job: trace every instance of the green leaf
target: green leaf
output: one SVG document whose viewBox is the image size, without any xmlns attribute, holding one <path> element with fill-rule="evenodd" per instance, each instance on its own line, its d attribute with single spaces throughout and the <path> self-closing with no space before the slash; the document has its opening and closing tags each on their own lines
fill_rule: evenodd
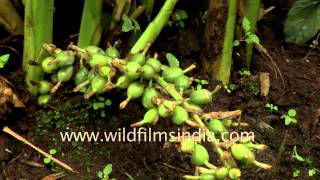
<svg viewBox="0 0 320 180">
<path fill-rule="evenodd" d="M 287 125 L 287 126 L 291 124 L 296 124 L 297 122 L 298 121 L 294 118 L 290 116 L 285 116 L 285 125 Z"/>
<path fill-rule="evenodd" d="M 85 93 L 86 93 L 87 89 L 88 88 L 83 87 L 85 88 L 83 88 L 78 92 Z"/>
<path fill-rule="evenodd" d="M 109 99 L 108 98 L 105 102 L 106 107 L 107 106 L 111 106 L 112 105 L 112 101 Z"/>
<path fill-rule="evenodd" d="M 301 174 L 300 170 L 296 170 L 298 169 L 294 170 L 293 175 L 293 177 L 297 177 L 300 176 L 300 172 Z"/>
<path fill-rule="evenodd" d="M 46 158 L 43 159 L 43 161 L 45 164 L 49 164 L 51 161 L 51 159 L 46 157 Z"/>
<path fill-rule="evenodd" d="M 317 34 L 320 29 L 320 1 L 318 0 L 296 0 L 293 5 L 289 12 L 284 26 L 285 39 L 288 43 L 289 42 L 300 44 L 304 44 L 305 43 Z"/>
<path fill-rule="evenodd" d="M 246 37 L 246 42 L 249 43 L 251 43 L 260 44 L 260 40 L 258 36 L 255 34 L 249 34 L 247 38 Z"/>
<path fill-rule="evenodd" d="M 140 31 L 141 29 L 140 25 L 139 24 L 136 20 L 133 20 L 134 26 L 134 30 L 136 31 Z"/>
<path fill-rule="evenodd" d="M 207 18 L 208 12 L 207 10 L 202 14 L 201 19 L 202 23 L 205 23 Z"/>
<path fill-rule="evenodd" d="M 103 177 L 103 172 L 101 171 L 99 171 L 97 175 L 101 180 Z"/>
<path fill-rule="evenodd" d="M 104 108 L 105 107 L 105 103 L 101 102 L 94 102 L 93 105 L 93 109 L 96 110 L 101 109 L 99 108 Z"/>
<path fill-rule="evenodd" d="M 245 17 L 244 16 L 242 23 L 242 28 L 244 29 L 245 33 L 250 32 L 251 26 L 251 24 L 249 20 Z"/>
<path fill-rule="evenodd" d="M 196 87 L 197 90 L 202 89 L 202 85 L 201 84 L 197 84 Z"/>
<path fill-rule="evenodd" d="M 315 168 L 311 168 L 313 169 L 309 169 L 308 172 L 309 177 L 314 177 L 312 176 L 316 175 L 318 170 Z"/>
<path fill-rule="evenodd" d="M 122 28 L 122 32 L 128 32 L 133 30 L 134 28 L 133 24 L 130 18 L 126 15 L 125 14 L 122 18 L 123 22 Z"/>
<path fill-rule="evenodd" d="M 202 85 L 206 85 L 210 83 L 206 80 L 202 80 L 200 81 Z"/>
<path fill-rule="evenodd" d="M 0 68 L 3 68 L 7 63 L 9 59 L 10 55 L 11 54 L 3 54 L 5 55 L 1 55 L 0 58 Z"/>
<path fill-rule="evenodd" d="M 183 21 L 179 21 L 179 26 L 181 29 L 185 27 L 185 23 Z"/>
<path fill-rule="evenodd" d="M 98 98 L 99 101 L 104 101 L 106 99 L 104 97 L 100 96 Z"/>
<path fill-rule="evenodd" d="M 187 19 L 188 19 L 188 15 L 186 11 L 182 9 L 179 9 L 175 11 L 174 15 L 175 17 L 174 16 L 175 19 L 173 20 L 177 21 L 181 21 Z"/>
<path fill-rule="evenodd" d="M 104 111 L 101 111 L 100 115 L 102 118 L 106 117 L 106 115 Z"/>
<path fill-rule="evenodd" d="M 304 158 L 297 153 L 296 145 L 295 147 L 294 145 L 293 151 L 292 158 L 300 162 L 305 162 L 305 158 Z"/>
<path fill-rule="evenodd" d="M 179 65 L 179 60 L 171 53 L 167 53 L 166 56 L 167 59 L 170 67 L 178 67 Z"/>
<path fill-rule="evenodd" d="M 240 41 L 238 40 L 234 40 L 233 42 L 233 46 L 237 47 L 238 46 L 240 45 Z"/>
<path fill-rule="evenodd" d="M 50 149 L 49 152 L 49 154 L 53 155 L 57 153 L 57 150 L 55 149 Z"/>
<path fill-rule="evenodd" d="M 103 170 L 103 174 L 106 176 L 108 176 L 112 171 L 112 164 L 109 164 L 105 166 Z"/>
<path fill-rule="evenodd" d="M 289 109 L 288 114 L 290 117 L 295 117 L 296 115 L 296 110 L 292 109 Z"/>
</svg>

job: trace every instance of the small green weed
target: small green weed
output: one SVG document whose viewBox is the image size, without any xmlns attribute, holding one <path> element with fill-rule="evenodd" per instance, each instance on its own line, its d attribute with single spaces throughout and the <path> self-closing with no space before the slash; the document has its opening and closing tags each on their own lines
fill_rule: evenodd
<svg viewBox="0 0 320 180">
<path fill-rule="evenodd" d="M 173 13 L 172 18 L 172 20 L 168 21 L 168 25 L 169 27 L 173 27 L 173 26 L 181 28 L 181 29 L 185 27 L 185 23 L 184 22 L 187 18 L 188 20 L 188 15 L 186 11 L 182 9 L 178 9 Z"/>
<path fill-rule="evenodd" d="M 103 168 L 104 169 L 100 171 L 99 170 L 97 175 L 100 179 L 101 180 L 115 180 L 114 178 L 110 179 L 109 178 L 110 173 L 111 175 L 112 169 L 112 164 L 108 164 Z"/>
<path fill-rule="evenodd" d="M 112 101 L 109 99 L 105 99 L 104 97 L 100 96 L 94 100 L 91 104 L 90 106 L 91 106 L 93 110 L 97 111 L 100 110 L 100 116 L 102 117 L 106 117 L 105 111 L 103 111 L 104 108 L 108 106 L 111 106 L 112 105 Z"/>
<path fill-rule="evenodd" d="M 60 170 L 60 167 L 55 164 L 49 157 L 45 157 L 44 159 L 43 157 L 43 162 L 46 164 L 50 167 L 52 171 L 57 172 Z M 51 154 L 52 156 L 57 154 L 57 150 L 55 149 L 50 149 L 49 152 L 50 156 Z"/>
<path fill-rule="evenodd" d="M 278 106 L 271 103 L 266 103 L 265 107 L 271 111 L 274 112 L 274 111 L 278 111 Z"/>
<path fill-rule="evenodd" d="M 196 85 L 196 89 L 202 89 L 203 85 L 206 85 L 210 83 L 206 80 L 202 79 L 203 80 L 197 79 L 195 79 Z"/>
<path fill-rule="evenodd" d="M 135 20 L 130 19 L 127 15 L 124 15 L 122 18 L 123 22 L 122 27 L 122 32 L 127 32 L 134 31 L 134 32 L 142 30 L 141 29 L 139 23 Z"/>
<path fill-rule="evenodd" d="M 297 113 L 295 109 L 289 109 L 287 114 L 280 116 L 282 117 L 280 118 L 285 120 L 285 125 L 287 126 L 292 124 L 296 124 L 297 122 L 296 115 Z"/>
<path fill-rule="evenodd" d="M 225 86 L 224 87 L 225 91 L 229 94 L 232 94 L 236 88 L 237 86 L 234 84 L 231 83 Z"/>
<path fill-rule="evenodd" d="M 292 156 L 292 160 L 293 159 L 301 163 L 302 165 L 307 166 L 308 166 L 308 175 L 309 177 L 313 177 L 318 175 L 320 174 L 320 170 L 318 168 L 314 167 L 313 162 L 311 159 L 312 158 L 306 157 L 306 158 L 298 154 L 296 145 L 295 147 L 294 145 Z M 293 177 L 299 177 L 301 173 L 300 170 L 295 169 L 293 172 Z"/>
<path fill-rule="evenodd" d="M 242 23 L 242 27 L 244 31 L 245 35 L 240 40 L 236 40 L 233 42 L 233 46 L 239 46 L 242 41 L 243 43 L 243 41 L 249 44 L 253 43 L 258 44 L 260 44 L 260 40 L 258 36 L 250 31 L 251 29 L 251 25 L 250 21 L 246 18 L 244 16 Z"/>
<path fill-rule="evenodd" d="M 245 69 L 243 69 L 237 72 L 242 76 L 251 76 L 252 75 L 250 71 L 251 70 Z"/>
</svg>

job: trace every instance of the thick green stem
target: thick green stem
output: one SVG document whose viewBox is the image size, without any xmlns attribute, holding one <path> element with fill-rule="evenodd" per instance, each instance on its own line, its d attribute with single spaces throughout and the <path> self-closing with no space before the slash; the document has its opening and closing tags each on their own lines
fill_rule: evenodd
<svg viewBox="0 0 320 180">
<path fill-rule="evenodd" d="M 150 23 L 144 32 L 132 48 L 130 52 L 131 54 L 135 54 L 143 50 L 149 43 L 152 44 L 156 39 L 160 33 L 163 28 L 166 24 L 170 16 L 171 15 L 176 3 L 177 3 L 177 0 L 166 0 L 166 1 L 158 14 L 152 22 L 150 22 Z"/>
<path fill-rule="evenodd" d="M 79 38 L 78 39 L 78 43 L 77 43 L 80 48 L 84 48 L 89 45 L 93 45 L 97 46 L 100 42 L 103 30 L 102 21 L 102 14 L 103 14 L 102 10 L 103 4 L 103 0 L 86 0 L 84 6 L 80 28 Z"/>
<path fill-rule="evenodd" d="M 228 18 L 226 23 L 224 40 L 222 53 L 219 63 L 218 61 L 218 65 L 216 74 L 216 78 L 221 81 L 226 86 L 229 82 L 231 72 L 232 60 L 233 43 L 235 31 L 235 27 L 237 15 L 237 8 L 238 0 L 229 0 L 228 9 Z"/>
<path fill-rule="evenodd" d="M 257 22 L 259 18 L 259 12 L 261 0 L 246 0 L 244 1 L 245 5 L 245 12 L 244 17 L 248 19 L 250 23 L 250 32 L 255 35 Z M 250 68 L 252 56 L 253 51 L 254 43 L 246 43 L 246 64 L 247 68 Z"/>
<path fill-rule="evenodd" d="M 32 83 L 34 81 L 40 81 L 43 77 L 43 72 L 41 68 L 37 66 L 29 65 L 30 60 L 42 59 L 45 54 L 43 52 L 41 57 L 40 55 L 39 57 L 43 43 L 52 43 L 53 14 L 54 8 L 54 0 L 25 0 L 25 10 L 24 33 L 24 45 L 23 66 L 26 73 L 26 82 L 28 90 L 33 94 L 37 94 L 37 86 Z"/>
</svg>

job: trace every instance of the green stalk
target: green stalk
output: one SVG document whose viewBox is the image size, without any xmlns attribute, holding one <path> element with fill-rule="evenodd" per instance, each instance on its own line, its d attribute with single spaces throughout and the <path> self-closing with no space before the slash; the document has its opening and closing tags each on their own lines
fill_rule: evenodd
<svg viewBox="0 0 320 180">
<path fill-rule="evenodd" d="M 29 65 L 29 60 L 42 59 L 45 54 L 41 53 L 43 55 L 39 57 L 43 43 L 52 43 L 53 14 L 54 8 L 54 0 L 25 0 L 25 10 L 24 33 L 24 43 L 23 62 L 23 66 L 26 73 L 26 77 L 25 82 L 26 80 L 27 87 L 30 92 L 35 95 L 37 94 L 37 88 L 32 81 L 40 81 L 43 77 L 43 72 L 40 67 L 36 66 Z"/>
<path fill-rule="evenodd" d="M 141 51 L 146 47 L 148 43 L 152 44 L 156 39 L 160 33 L 163 28 L 166 24 L 170 16 L 171 15 L 176 3 L 177 3 L 177 0 L 166 0 L 166 1 L 158 14 L 152 22 L 150 22 L 150 23 L 144 32 L 132 48 L 130 52 L 131 54 L 135 54 Z"/>
<path fill-rule="evenodd" d="M 245 5 L 245 10 L 244 17 L 248 19 L 250 23 L 250 32 L 255 35 L 257 22 L 259 18 L 259 11 L 261 0 L 246 0 L 244 1 Z M 253 51 L 254 43 L 246 43 L 246 64 L 247 68 L 250 68 L 252 56 Z"/>
<path fill-rule="evenodd" d="M 150 22 L 151 17 L 155 2 L 155 0 L 142 0 L 143 7 L 144 5 L 145 7 L 145 12 L 148 19 Z"/>
<path fill-rule="evenodd" d="M 155 77 L 156 82 L 170 94 L 176 101 L 183 100 L 183 98 L 179 92 L 177 91 L 176 90 L 174 85 L 172 84 L 167 83 L 162 77 L 158 76 Z"/>
<path fill-rule="evenodd" d="M 226 86 L 229 82 L 231 72 L 232 60 L 233 43 L 235 31 L 235 27 L 237 16 L 237 8 L 238 0 L 229 0 L 228 11 L 228 18 L 226 23 L 224 41 L 223 46 L 222 55 L 217 65 L 216 74 L 215 74 L 217 79 L 221 81 Z"/>
<path fill-rule="evenodd" d="M 77 45 L 81 48 L 84 48 L 89 45 L 93 45 L 97 46 L 100 42 L 103 30 L 102 21 L 103 11 L 103 0 L 85 0 L 84 8 L 83 10 L 80 28 L 80 31 Z"/>
</svg>

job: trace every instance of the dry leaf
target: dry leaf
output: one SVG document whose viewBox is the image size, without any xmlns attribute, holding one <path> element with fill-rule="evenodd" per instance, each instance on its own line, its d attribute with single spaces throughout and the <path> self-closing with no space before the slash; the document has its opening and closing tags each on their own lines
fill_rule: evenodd
<svg viewBox="0 0 320 180">
<path fill-rule="evenodd" d="M 4 112 L 7 111 L 7 104 L 9 103 L 13 105 L 15 107 L 25 107 L 25 105 L 23 103 L 17 96 L 13 91 L 13 85 L 5 78 L 1 76 L 0 77 L 0 107 Z"/>
<path fill-rule="evenodd" d="M 61 178 L 65 176 L 67 174 L 65 174 L 61 172 L 62 173 L 59 173 L 51 174 L 41 179 L 42 180 L 56 180 Z"/>
<path fill-rule="evenodd" d="M 269 91 L 270 87 L 270 82 L 269 73 L 265 73 L 261 72 L 259 73 L 260 87 L 260 95 L 265 97 L 268 96 Z"/>
</svg>

